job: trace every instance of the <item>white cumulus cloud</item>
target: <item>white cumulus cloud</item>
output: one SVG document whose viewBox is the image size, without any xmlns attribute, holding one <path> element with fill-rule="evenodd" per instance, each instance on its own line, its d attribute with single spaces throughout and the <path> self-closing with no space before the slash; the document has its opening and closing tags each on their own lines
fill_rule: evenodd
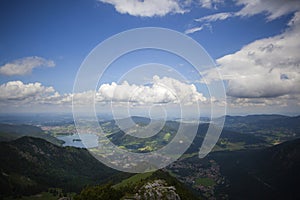
<svg viewBox="0 0 300 200">
<path fill-rule="evenodd" d="M 245 46 L 240 50 L 236 52 L 217 59 L 219 66 L 217 70 L 223 75 L 224 80 L 228 80 L 227 95 L 238 98 L 269 98 L 287 95 L 300 94 L 300 59 L 299 55 L 300 49 L 300 12 L 296 12 L 294 18 L 289 23 L 289 28 L 283 33 L 273 37 L 257 40 Z M 204 76 L 207 81 L 211 81 L 218 78 L 216 70 L 208 70 Z"/>
<path fill-rule="evenodd" d="M 130 84 L 126 81 L 120 84 L 113 83 L 109 84 L 102 84 L 99 89 L 97 95 L 98 102 L 99 101 L 127 102 L 139 104 L 156 103 L 182 103 L 187 104 L 199 102 L 207 100 L 202 94 L 197 91 L 196 87 L 192 84 L 188 84 L 184 83 L 172 78 L 166 77 L 161 78 L 157 76 L 153 76 L 153 84 L 149 86 L 141 85 Z"/>
<path fill-rule="evenodd" d="M 0 74 L 11 76 L 14 75 L 23 75 L 30 74 L 34 68 L 45 66 L 43 67 L 54 67 L 55 65 L 54 61 L 50 60 L 47 60 L 43 58 L 35 56 L 32 57 L 26 57 L 19 59 L 13 61 L 0 66 Z"/>
<path fill-rule="evenodd" d="M 182 14 L 186 12 L 183 5 L 181 5 L 180 1 L 176 0 L 142 0 L 144 1 L 136 0 L 98 0 L 101 2 L 105 3 L 112 4 L 119 13 L 132 15 L 133 16 L 147 17 L 160 16 L 164 16 L 170 13 L 178 13 Z"/>
<path fill-rule="evenodd" d="M 11 81 L 4 84 L 0 85 L 0 101 L 5 100 L 10 101 L 8 100 L 16 101 L 29 100 L 33 100 L 33 101 L 42 99 L 44 97 L 55 93 L 55 91 L 53 87 L 46 87 L 41 84 L 42 83 L 35 82 L 37 83 L 32 83 L 24 84 L 23 82 L 19 81 Z"/>
</svg>

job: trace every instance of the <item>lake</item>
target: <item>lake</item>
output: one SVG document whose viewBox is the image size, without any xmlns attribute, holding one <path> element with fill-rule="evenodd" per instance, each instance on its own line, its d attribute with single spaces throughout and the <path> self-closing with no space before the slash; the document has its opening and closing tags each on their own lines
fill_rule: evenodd
<svg viewBox="0 0 300 200">
<path fill-rule="evenodd" d="M 65 143 L 64 142 L 63 146 L 70 146 L 82 148 L 89 148 L 98 147 L 98 136 L 95 134 L 82 134 L 81 133 L 80 138 L 78 134 L 72 134 L 74 135 L 61 136 L 57 136 L 57 138 L 64 141 Z M 84 141 L 84 145 L 83 143 L 82 141 Z"/>
</svg>

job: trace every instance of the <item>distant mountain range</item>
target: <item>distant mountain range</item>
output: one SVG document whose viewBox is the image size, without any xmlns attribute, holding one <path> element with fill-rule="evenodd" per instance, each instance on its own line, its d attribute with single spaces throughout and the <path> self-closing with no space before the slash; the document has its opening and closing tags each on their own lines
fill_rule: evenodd
<svg viewBox="0 0 300 200">
<path fill-rule="evenodd" d="M 263 129 L 264 130 L 268 129 L 269 130 L 276 130 L 285 129 L 296 132 L 300 135 L 300 116 L 291 117 L 287 116 L 279 115 L 250 115 L 246 116 L 225 116 L 216 120 L 224 119 L 225 117 L 225 128 L 230 128 L 240 132 L 254 132 L 254 131 Z"/>
<path fill-rule="evenodd" d="M 54 144 L 58 145 L 62 145 L 63 143 L 63 141 L 59 140 L 55 137 L 51 136 L 51 135 L 46 133 L 39 127 L 31 125 L 21 124 L 7 124 L 4 123 L 0 124 L 0 141 L 11 141 L 20 138 L 24 136 L 28 136 L 32 137 L 41 138 L 46 140 Z"/>
<path fill-rule="evenodd" d="M 258 148 L 270 146 L 286 141 L 298 138 L 300 131 L 300 117 L 291 117 L 276 115 L 259 115 L 257 116 L 253 115 L 244 117 L 240 116 L 236 117 L 226 116 L 226 123 L 222 131 L 218 142 L 216 146 L 215 150 L 236 150 L 244 148 Z M 147 118 L 135 117 L 131 119 L 121 119 L 118 123 L 113 120 L 102 123 L 105 124 L 105 128 L 114 130 L 108 136 L 114 144 L 138 151 L 144 152 L 156 150 L 160 148 L 170 141 L 176 134 L 180 124 L 180 122 L 174 121 L 166 121 L 162 129 L 154 136 L 147 138 L 136 138 L 117 128 L 119 123 L 124 123 L 127 121 L 131 120 L 140 125 L 146 125 L 151 121 Z M 198 129 L 195 137 L 186 153 L 194 153 L 198 152 L 210 124 L 206 122 L 203 122 L 198 125 Z M 194 129 L 195 124 L 183 122 L 186 132 L 187 137 Z M 128 125 L 127 130 L 132 132 L 142 128 Z M 168 141 L 165 140 L 166 133 L 171 135 Z M 212 130 L 217 128 L 218 123 L 211 126 Z"/>
</svg>

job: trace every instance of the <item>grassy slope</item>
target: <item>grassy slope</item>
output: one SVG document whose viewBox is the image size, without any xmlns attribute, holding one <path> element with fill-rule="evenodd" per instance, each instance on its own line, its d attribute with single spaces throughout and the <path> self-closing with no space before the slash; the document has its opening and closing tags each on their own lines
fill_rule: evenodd
<svg viewBox="0 0 300 200">
<path fill-rule="evenodd" d="M 126 186 L 128 184 L 136 184 L 136 183 L 149 177 L 154 173 L 152 172 L 148 172 L 146 173 L 136 174 L 132 176 L 127 179 L 122 180 L 121 182 L 115 185 L 114 184 L 114 188 L 118 188 Z"/>
</svg>

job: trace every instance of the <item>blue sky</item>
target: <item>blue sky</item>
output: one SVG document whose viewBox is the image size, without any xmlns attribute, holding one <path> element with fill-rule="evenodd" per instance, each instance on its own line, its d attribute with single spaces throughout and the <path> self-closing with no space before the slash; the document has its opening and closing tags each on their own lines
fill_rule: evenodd
<svg viewBox="0 0 300 200">
<path fill-rule="evenodd" d="M 140 1 L 136 0 L 129 1 L 105 0 L 46 0 L 42 1 L 36 0 L 19 1 L 11 0 L 3 0 L 0 4 L 0 25 L 1 29 L 0 38 L 0 113 L 14 112 L 45 111 L 70 111 L 70 99 L 76 74 L 81 64 L 91 50 L 111 36 L 130 29 L 146 27 L 159 27 L 171 29 L 187 35 L 202 45 L 219 67 L 227 92 L 228 114 L 268 113 L 299 114 L 299 92 L 297 88 L 300 78 L 299 62 L 300 56 L 294 54 L 295 50 L 300 50 L 299 42 L 293 42 L 297 35 L 299 28 L 299 16 L 300 2 L 291 0 L 287 1 L 279 0 L 254 2 L 246 0 L 225 1 L 219 0 L 191 0 L 187 1 L 167 0 Z M 198 98 L 203 94 L 207 100 L 211 98 L 206 93 L 200 83 L 195 80 L 195 74 L 187 72 L 190 67 L 177 57 L 163 53 L 156 53 L 149 51 L 143 51 L 116 63 L 99 85 L 107 83 L 117 82 L 126 66 L 155 62 L 168 65 L 174 67 L 190 81 L 181 87 L 192 87 L 191 84 L 195 85 L 198 91 L 194 94 Z M 217 81 L 213 70 L 203 72 L 208 82 Z M 170 80 L 159 78 L 160 84 Z M 113 90 L 110 84 L 106 90 Z M 284 49 L 284 56 L 279 49 Z M 254 84 L 247 84 L 250 80 Z M 102 91 L 102 96 L 107 95 Z"/>
</svg>

